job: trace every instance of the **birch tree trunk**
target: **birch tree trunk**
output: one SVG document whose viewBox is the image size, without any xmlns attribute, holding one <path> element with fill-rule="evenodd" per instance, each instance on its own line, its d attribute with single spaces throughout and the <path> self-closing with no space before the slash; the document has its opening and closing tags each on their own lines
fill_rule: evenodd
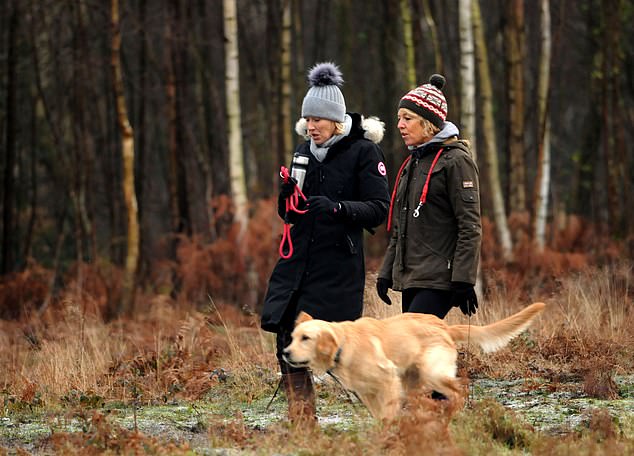
<svg viewBox="0 0 634 456">
<path fill-rule="evenodd" d="M 548 195 L 550 184 L 550 123 L 548 113 L 548 101 L 551 55 L 552 42 L 551 33 L 550 7 L 549 0 L 541 0 L 540 5 L 541 29 L 541 49 L 538 85 L 538 147 L 537 170 L 533 202 L 534 212 L 532 224 L 532 234 L 537 249 L 542 253 L 545 245 L 545 231 L 548 208 Z"/>
<path fill-rule="evenodd" d="M 524 81 L 523 77 L 525 53 L 524 12 L 524 0 L 512 0 L 506 3 L 507 11 L 507 24 L 505 28 L 505 46 L 508 76 L 509 121 L 508 125 L 509 179 L 508 192 L 510 211 L 522 212 L 526 210 L 526 166 L 524 154 L 524 135 L 525 129 L 524 114 Z"/>
<path fill-rule="evenodd" d="M 281 98 L 280 102 L 281 108 L 281 146 L 285 165 L 290 164 L 293 150 L 292 137 L 293 130 L 291 116 L 291 58 L 292 28 L 292 0 L 283 0 L 282 21 L 281 48 L 281 72 L 280 76 L 281 94 Z"/>
<path fill-rule="evenodd" d="M 122 295 L 122 299 L 117 310 L 120 315 L 124 311 L 129 314 L 133 312 L 139 249 L 139 237 L 138 210 L 135 190 L 134 173 L 134 139 L 133 130 L 130 124 L 126 108 L 120 51 L 121 47 L 121 40 L 119 16 L 119 0 L 111 0 L 112 47 L 111 64 L 113 77 L 118 123 L 122 138 L 123 186 L 124 199 L 127 212 L 127 248 Z"/>
<path fill-rule="evenodd" d="M 223 0 L 225 35 L 226 91 L 226 98 L 228 121 L 228 132 L 230 161 L 229 165 L 231 190 L 235 212 L 235 220 L 239 225 L 239 238 L 242 239 L 248 226 L 247 199 L 247 193 L 244 166 L 241 121 L 241 115 L 239 85 L 239 62 L 236 0 Z"/>
<path fill-rule="evenodd" d="M 406 60 L 406 79 L 408 88 L 413 88 L 417 86 L 416 66 L 415 59 L 415 51 L 413 39 L 411 10 L 410 7 L 409 0 L 400 0 L 401 15 L 403 24 L 403 40 L 405 48 Z"/>
<path fill-rule="evenodd" d="M 473 160 L 477 162 L 476 135 L 475 90 L 476 89 L 475 70 L 475 58 L 473 32 L 472 9 L 472 0 L 459 0 L 459 17 L 460 61 L 461 89 L 460 136 L 470 141 L 470 149 Z M 475 288 L 478 296 L 482 297 L 484 293 L 483 287 L 482 272 L 479 260 Z"/>
<path fill-rule="evenodd" d="M 223 0 L 225 33 L 226 85 L 226 99 L 228 119 L 228 128 L 230 163 L 230 179 L 233 202 L 235 211 L 234 220 L 238 225 L 239 229 L 237 240 L 240 256 L 245 266 L 248 291 L 242 306 L 242 310 L 251 314 L 255 314 L 255 305 L 257 297 L 257 274 L 250 259 L 247 243 L 245 237 L 248 227 L 248 221 L 247 192 L 243 154 L 239 82 L 239 60 L 236 0 Z"/>
<path fill-rule="evenodd" d="M 488 179 L 488 190 L 490 190 L 493 207 L 493 217 L 504 260 L 513 261 L 513 246 L 505 212 L 504 201 L 500 182 L 497 149 L 496 133 L 494 128 L 492 94 L 492 90 L 486 46 L 481 18 L 479 1 L 475 0 L 472 4 L 473 23 L 477 66 L 479 75 L 483 122 L 483 150 Z"/>
<path fill-rule="evenodd" d="M 460 123 L 461 137 L 470 140 L 471 144 L 471 150 L 474 160 L 477 160 L 477 156 L 475 136 L 476 127 L 475 106 L 475 90 L 476 86 L 475 75 L 475 61 L 472 20 L 472 0 L 459 0 L 459 20 L 460 42 L 460 63 L 461 85 L 461 100 Z"/>
</svg>

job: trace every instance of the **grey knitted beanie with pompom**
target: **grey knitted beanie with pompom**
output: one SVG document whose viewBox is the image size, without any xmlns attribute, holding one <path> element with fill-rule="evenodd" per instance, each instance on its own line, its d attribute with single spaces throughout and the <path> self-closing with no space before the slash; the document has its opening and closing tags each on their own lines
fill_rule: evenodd
<svg viewBox="0 0 634 456">
<path fill-rule="evenodd" d="M 331 62 L 317 63 L 308 73 L 308 80 L 310 87 L 303 101 L 301 113 L 302 117 L 314 117 L 332 120 L 338 122 L 345 122 L 346 107 L 344 98 L 340 88 L 343 83 L 342 74 L 337 65 Z"/>
</svg>

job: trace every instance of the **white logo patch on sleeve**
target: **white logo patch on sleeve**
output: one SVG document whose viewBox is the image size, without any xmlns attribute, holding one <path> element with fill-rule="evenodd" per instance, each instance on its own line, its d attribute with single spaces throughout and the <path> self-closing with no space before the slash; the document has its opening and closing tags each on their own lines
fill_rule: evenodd
<svg viewBox="0 0 634 456">
<path fill-rule="evenodd" d="M 378 165 L 378 172 L 383 176 L 387 175 L 386 174 L 386 168 L 384 163 L 383 162 L 379 162 Z"/>
<path fill-rule="evenodd" d="M 462 182 L 463 189 L 464 188 L 473 188 L 474 186 L 474 182 L 471 180 L 466 180 Z"/>
</svg>

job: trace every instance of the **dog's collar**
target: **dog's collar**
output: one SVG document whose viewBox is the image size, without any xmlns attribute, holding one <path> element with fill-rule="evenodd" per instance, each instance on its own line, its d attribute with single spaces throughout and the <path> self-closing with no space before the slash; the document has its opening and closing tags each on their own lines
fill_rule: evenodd
<svg viewBox="0 0 634 456">
<path fill-rule="evenodd" d="M 333 365 L 326 371 L 331 375 L 332 375 L 332 371 L 336 369 L 341 362 L 341 358 L 343 343 L 342 344 L 338 346 L 336 351 L 335 352 L 333 360 Z"/>
<path fill-rule="evenodd" d="M 333 371 L 341 361 L 342 345 L 340 345 L 337 349 L 333 360 L 335 364 L 331 368 L 326 371 L 327 374 L 331 376 L 334 380 L 344 391 L 348 396 L 352 404 L 356 407 L 355 403 L 352 399 L 350 395 L 350 391 L 342 384 L 340 380 L 333 372 Z M 353 391 L 352 392 L 359 402 L 362 402 L 357 393 Z"/>
<path fill-rule="evenodd" d="M 340 363 L 342 348 L 343 347 L 339 346 L 335 354 L 334 360 L 333 360 L 335 364 L 336 365 Z"/>
</svg>

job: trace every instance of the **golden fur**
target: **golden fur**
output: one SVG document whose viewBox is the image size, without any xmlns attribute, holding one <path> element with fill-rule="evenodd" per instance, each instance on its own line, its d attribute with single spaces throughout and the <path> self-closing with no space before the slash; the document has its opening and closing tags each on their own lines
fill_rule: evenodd
<svg viewBox="0 0 634 456">
<path fill-rule="evenodd" d="M 534 303 L 521 311 L 500 321 L 484 326 L 462 325 L 448 325 L 442 320 L 432 315 L 407 313 L 381 320 L 365 317 L 355 321 L 329 322 L 314 319 L 303 311 L 299 314 L 292 336 L 292 341 L 284 350 L 284 359 L 295 367 L 306 366 L 318 372 L 329 371 L 336 376 L 345 388 L 355 393 L 366 406 L 375 418 L 393 418 L 400 410 L 402 397 L 416 388 L 424 388 L 442 393 L 451 401 L 461 400 L 461 394 L 456 375 L 457 352 L 455 343 L 469 340 L 487 352 L 498 350 L 530 326 L 533 320 L 545 307 L 545 303 Z"/>
</svg>

